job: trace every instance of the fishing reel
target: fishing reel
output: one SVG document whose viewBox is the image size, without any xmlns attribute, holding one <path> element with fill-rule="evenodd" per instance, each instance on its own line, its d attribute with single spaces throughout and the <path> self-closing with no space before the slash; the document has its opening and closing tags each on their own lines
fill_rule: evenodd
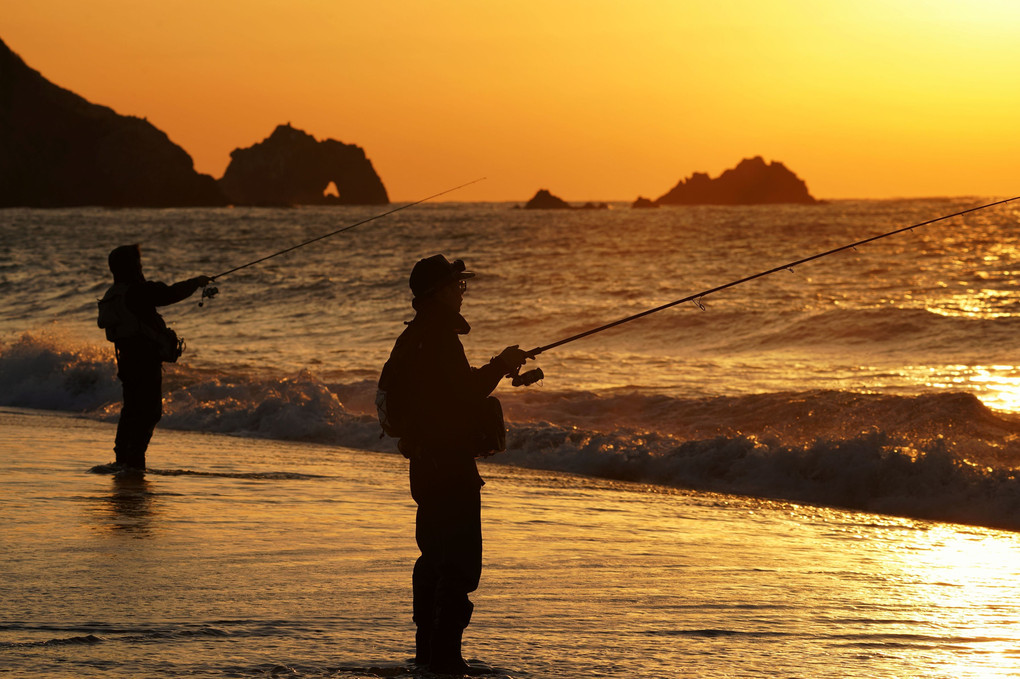
<svg viewBox="0 0 1020 679">
<path fill-rule="evenodd" d="M 199 307 L 203 307 L 206 299 L 212 299 L 219 292 L 217 287 L 209 285 L 202 287 L 201 299 L 198 304 Z"/>
<path fill-rule="evenodd" d="M 511 382 L 514 387 L 523 386 L 529 386 L 545 378 L 541 368 L 536 367 L 521 374 L 519 367 L 514 373 L 509 375 Z"/>
</svg>

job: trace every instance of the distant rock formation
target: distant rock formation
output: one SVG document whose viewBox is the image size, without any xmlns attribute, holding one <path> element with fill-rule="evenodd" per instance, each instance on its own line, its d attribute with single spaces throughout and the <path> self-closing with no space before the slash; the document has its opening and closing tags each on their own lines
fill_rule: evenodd
<svg viewBox="0 0 1020 679">
<path fill-rule="evenodd" d="M 190 155 L 168 139 L 167 135 L 142 118 L 118 115 L 113 109 L 91 103 L 81 97 L 48 81 L 0 41 L 0 206 L 51 207 L 91 205 L 152 207 L 218 205 L 226 204 L 213 177 L 196 173 Z"/>
<path fill-rule="evenodd" d="M 641 197 L 639 196 L 631 205 L 632 208 L 658 208 L 660 204 L 645 197 Z"/>
<path fill-rule="evenodd" d="M 575 207 L 558 197 L 552 194 L 547 189 L 540 189 L 531 200 L 525 204 L 524 209 L 607 209 L 610 207 L 605 203 L 596 203 L 588 202 L 579 207 Z"/>
<path fill-rule="evenodd" d="M 567 202 L 552 194 L 547 189 L 540 189 L 524 206 L 525 209 L 571 209 L 571 207 Z"/>
<path fill-rule="evenodd" d="M 230 164 L 218 184 L 230 202 L 241 205 L 296 205 L 351 204 L 380 205 L 389 203 L 387 192 L 362 148 L 330 139 L 318 141 L 311 135 L 293 127 L 289 123 L 277 127 L 268 138 L 250 147 L 232 151 Z M 325 195 L 332 182 L 338 195 Z"/>
<path fill-rule="evenodd" d="M 704 204 L 737 205 L 791 203 L 812 204 L 818 202 L 809 194 L 806 184 L 780 162 L 766 163 L 761 156 L 740 161 L 736 168 L 726 170 L 717 179 L 711 179 L 706 173 L 695 173 L 686 180 L 681 180 L 675 187 L 655 201 L 659 204 L 688 205 Z"/>
</svg>

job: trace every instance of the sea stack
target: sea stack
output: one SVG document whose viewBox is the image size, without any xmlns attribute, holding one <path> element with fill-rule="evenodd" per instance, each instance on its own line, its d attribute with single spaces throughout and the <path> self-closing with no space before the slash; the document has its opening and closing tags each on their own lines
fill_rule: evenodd
<svg viewBox="0 0 1020 679">
<path fill-rule="evenodd" d="M 695 173 L 690 177 L 679 182 L 675 187 L 654 202 L 660 205 L 701 205 L 705 204 L 730 205 L 779 204 L 783 203 L 812 204 L 817 202 L 810 194 L 804 181 L 778 161 L 766 163 L 761 156 L 743 160 L 734 168 L 726 170 L 714 180 L 704 173 Z"/>
<path fill-rule="evenodd" d="M 609 209 L 609 205 L 604 202 L 587 202 L 580 206 L 573 206 L 560 198 L 552 194 L 547 189 L 540 189 L 535 195 L 524 207 L 524 209 L 559 209 L 582 210 L 604 210 Z"/>
<path fill-rule="evenodd" d="M 540 189 L 524 206 L 525 209 L 573 209 L 567 202 L 552 194 L 547 189 Z"/>
</svg>

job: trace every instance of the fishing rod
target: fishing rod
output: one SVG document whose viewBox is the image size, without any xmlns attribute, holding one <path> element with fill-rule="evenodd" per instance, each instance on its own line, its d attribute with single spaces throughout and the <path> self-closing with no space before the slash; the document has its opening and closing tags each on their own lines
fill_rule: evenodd
<svg viewBox="0 0 1020 679">
<path fill-rule="evenodd" d="M 236 272 L 311 244 L 339 234 L 403 210 L 409 208 L 484 180 L 485 176 L 418 200 L 370 217 L 328 233 L 308 240 L 274 253 L 233 268 L 211 277 L 211 281 Z M 211 298 L 218 293 L 218 289 L 207 285 L 202 292 L 202 299 L 198 305 L 202 306 L 206 298 Z"/>
<path fill-rule="evenodd" d="M 709 295 L 785 270 L 792 271 L 794 267 L 894 235 L 973 212 L 1018 200 L 1020 196 L 1010 198 L 975 207 L 890 231 L 800 259 L 699 292 L 688 296 L 617 320 L 525 352 L 530 359 L 546 351 L 650 315 L 691 301 L 704 311 L 701 299 Z M 511 375 L 514 386 L 527 386 L 543 378 L 540 367 L 524 373 Z"/>
</svg>

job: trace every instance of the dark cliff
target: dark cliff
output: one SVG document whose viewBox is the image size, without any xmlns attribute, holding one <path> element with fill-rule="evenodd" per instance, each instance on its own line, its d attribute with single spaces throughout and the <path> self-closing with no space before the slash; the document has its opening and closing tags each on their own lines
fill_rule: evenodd
<svg viewBox="0 0 1020 679">
<path fill-rule="evenodd" d="M 268 138 L 248 148 L 236 149 L 231 153 L 231 161 L 219 184 L 225 196 L 234 204 L 254 205 L 347 204 L 381 205 L 389 202 L 385 187 L 362 148 L 330 139 L 318 141 L 312 136 L 287 124 L 278 126 Z M 331 182 L 335 184 L 338 196 L 324 195 Z"/>
<path fill-rule="evenodd" d="M 767 163 L 759 156 L 742 160 L 736 168 L 726 170 L 718 177 L 712 180 L 706 173 L 695 173 L 686 180 L 681 180 L 675 187 L 654 202 L 660 204 L 691 205 L 702 204 L 739 205 L 791 203 L 812 204 L 817 202 L 809 193 L 806 184 L 780 162 Z"/>
<path fill-rule="evenodd" d="M 167 206 L 218 205 L 225 203 L 213 177 L 195 172 L 191 156 L 145 119 L 117 114 L 113 109 L 91 103 L 81 97 L 48 81 L 0 41 L 0 206 L 56 207 L 81 205 L 162 207 Z"/>
</svg>

